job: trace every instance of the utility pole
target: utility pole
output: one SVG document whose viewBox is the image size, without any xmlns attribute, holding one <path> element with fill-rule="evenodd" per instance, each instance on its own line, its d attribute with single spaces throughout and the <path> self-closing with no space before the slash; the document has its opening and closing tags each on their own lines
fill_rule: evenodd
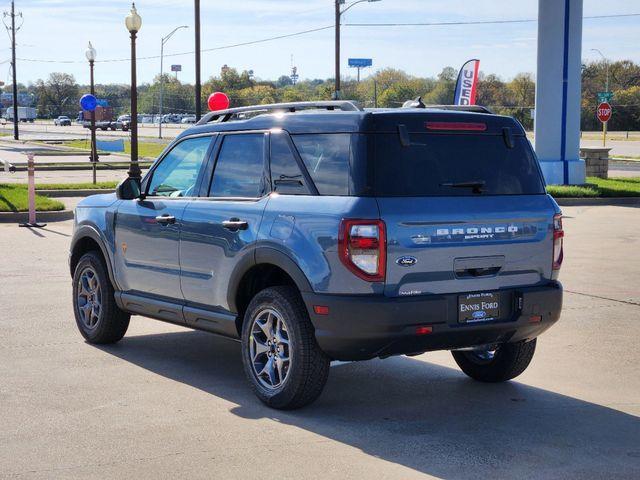
<svg viewBox="0 0 640 480">
<path fill-rule="evenodd" d="M 194 0 L 195 12 L 195 102 L 196 122 L 200 120 L 202 114 L 201 107 L 201 66 L 200 19 L 200 0 Z"/>
<path fill-rule="evenodd" d="M 347 6 L 341 10 L 341 5 L 346 4 L 346 0 L 335 0 L 335 91 L 333 95 L 335 100 L 339 100 L 341 97 L 340 63 L 340 53 L 341 31 L 341 21 L 342 15 L 355 6 L 365 2 L 372 3 L 382 1 L 380 0 L 357 0 Z"/>
<path fill-rule="evenodd" d="M 374 77 L 373 79 L 374 87 L 374 108 L 378 108 L 378 98 L 377 85 L 377 81 Z"/>
<path fill-rule="evenodd" d="M 18 96 L 17 83 L 16 60 L 16 32 L 20 27 L 16 28 L 15 20 L 16 16 L 22 17 L 22 13 L 15 14 L 15 2 L 12 0 L 11 5 L 11 13 L 4 12 L 4 17 L 11 16 L 11 25 L 10 27 L 5 23 L 6 30 L 11 30 L 12 54 L 12 59 L 11 63 L 13 83 L 13 112 L 14 134 L 14 139 L 19 141 L 18 116 Z"/>
<path fill-rule="evenodd" d="M 340 0 L 335 0 L 335 86 L 334 99 L 339 101 L 340 97 L 341 84 L 340 81 L 340 39 L 341 35 L 340 31 L 341 25 L 341 4 Z"/>
</svg>

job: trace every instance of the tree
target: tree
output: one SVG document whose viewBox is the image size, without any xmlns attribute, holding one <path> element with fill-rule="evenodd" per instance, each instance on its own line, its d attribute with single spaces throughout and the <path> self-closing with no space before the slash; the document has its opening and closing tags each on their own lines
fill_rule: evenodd
<svg viewBox="0 0 640 480">
<path fill-rule="evenodd" d="M 509 114 L 515 117 L 528 129 L 533 128 L 533 120 L 530 113 L 535 104 L 535 82 L 531 73 L 519 73 L 512 81 L 507 84 L 507 87 L 510 98 L 509 103 L 512 108 Z"/>
<path fill-rule="evenodd" d="M 38 115 L 46 118 L 55 117 L 62 115 L 74 115 L 78 110 L 77 103 L 79 99 L 79 87 L 72 75 L 65 73 L 55 72 L 50 74 L 46 81 L 40 80 L 36 81 L 34 85 L 38 99 L 37 105 Z"/>
<path fill-rule="evenodd" d="M 293 81 L 292 80 L 289 76 L 283 75 L 278 78 L 278 79 L 275 84 L 277 88 L 280 88 L 288 86 L 293 85 Z"/>
<path fill-rule="evenodd" d="M 490 108 L 493 108 L 506 105 L 508 102 L 506 97 L 508 93 L 504 82 L 495 74 L 490 74 L 485 76 L 482 71 L 479 76 L 476 101 L 478 105 L 486 106 Z"/>
<path fill-rule="evenodd" d="M 195 90 L 193 85 L 184 84 L 170 74 L 164 74 L 163 105 L 163 113 L 187 113 L 195 111 L 195 105 L 194 96 Z M 159 113 L 160 87 L 160 78 L 159 74 L 144 92 L 139 95 L 139 111 L 146 113 Z"/>
</svg>

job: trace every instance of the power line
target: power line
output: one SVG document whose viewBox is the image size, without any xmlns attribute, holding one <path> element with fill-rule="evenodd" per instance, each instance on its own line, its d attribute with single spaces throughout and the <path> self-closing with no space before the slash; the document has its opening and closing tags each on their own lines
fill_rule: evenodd
<svg viewBox="0 0 640 480">
<path fill-rule="evenodd" d="M 352 27 L 392 27 L 415 26 L 449 26 L 482 25 L 517 24 L 528 23 L 536 23 L 538 19 L 507 19 L 505 20 L 467 21 L 439 22 L 388 23 L 347 23 L 343 26 Z M 335 28 L 334 24 L 329 26 L 318 27 L 306 30 L 256 40 L 225 45 L 206 49 L 202 49 L 202 52 L 210 52 L 258 44 L 309 34 Z M 69 64 L 86 63 L 82 60 L 53 60 L 20 58 L 17 60 L 28 62 L 46 63 Z M 640 17 L 640 13 L 629 13 L 625 14 L 616 14 L 606 15 L 584 16 L 584 20 L 613 18 Z M 129 62 L 131 58 L 123 58 L 119 59 L 96 60 L 96 63 L 106 63 Z M 163 55 L 166 57 L 176 57 L 180 56 L 193 55 L 195 51 L 190 51 Z M 138 57 L 138 60 L 147 60 L 160 59 L 159 55 Z"/>
<path fill-rule="evenodd" d="M 504 20 L 469 21 L 434 22 L 422 22 L 400 23 L 346 23 L 345 26 L 356 27 L 387 27 L 410 26 L 451 26 L 474 25 L 514 24 L 523 23 L 537 23 L 537 19 L 508 19 Z M 612 18 L 635 17 L 640 16 L 640 13 L 632 13 L 628 14 L 615 14 L 609 15 L 583 16 L 583 20 Z"/>
<path fill-rule="evenodd" d="M 232 48 L 257 44 L 298 36 L 334 28 L 334 26 L 330 25 L 292 33 L 251 41 L 244 42 L 205 49 L 202 49 L 202 52 L 209 52 Z M 26 59 L 22 58 L 18 60 L 29 62 L 48 63 L 63 63 L 67 64 L 82 63 L 86 63 L 81 60 L 55 60 L 33 59 Z M 130 62 L 130 58 L 124 58 L 122 59 L 118 59 L 96 60 L 96 63 Z M 165 54 L 164 57 L 172 57 L 190 55 L 194 54 L 194 51 L 187 51 L 189 52 L 184 52 L 169 54 Z M 139 57 L 136 60 L 143 60 L 160 59 L 159 55 Z"/>
</svg>

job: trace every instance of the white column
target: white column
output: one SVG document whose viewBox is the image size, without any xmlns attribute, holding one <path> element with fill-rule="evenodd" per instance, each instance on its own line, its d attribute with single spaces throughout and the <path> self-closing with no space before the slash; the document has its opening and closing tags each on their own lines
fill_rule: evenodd
<svg viewBox="0 0 640 480">
<path fill-rule="evenodd" d="M 584 161 L 579 159 L 580 124 L 582 27 L 583 0 L 539 0 L 538 28 L 537 77 L 534 130 L 535 134 L 535 149 L 546 180 L 548 184 L 580 184 L 585 182 L 585 168 Z"/>
</svg>

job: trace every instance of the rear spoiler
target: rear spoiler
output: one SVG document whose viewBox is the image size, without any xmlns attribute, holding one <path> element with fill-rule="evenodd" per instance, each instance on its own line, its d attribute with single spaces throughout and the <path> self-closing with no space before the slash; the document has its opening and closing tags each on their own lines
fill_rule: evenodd
<svg viewBox="0 0 640 480">
<path fill-rule="evenodd" d="M 486 107 L 477 105 L 427 105 L 422 101 L 422 97 L 419 97 L 414 100 L 409 100 L 403 104 L 402 108 L 409 108 L 434 109 L 456 111 L 472 112 L 476 113 L 495 114 L 491 110 Z"/>
</svg>

